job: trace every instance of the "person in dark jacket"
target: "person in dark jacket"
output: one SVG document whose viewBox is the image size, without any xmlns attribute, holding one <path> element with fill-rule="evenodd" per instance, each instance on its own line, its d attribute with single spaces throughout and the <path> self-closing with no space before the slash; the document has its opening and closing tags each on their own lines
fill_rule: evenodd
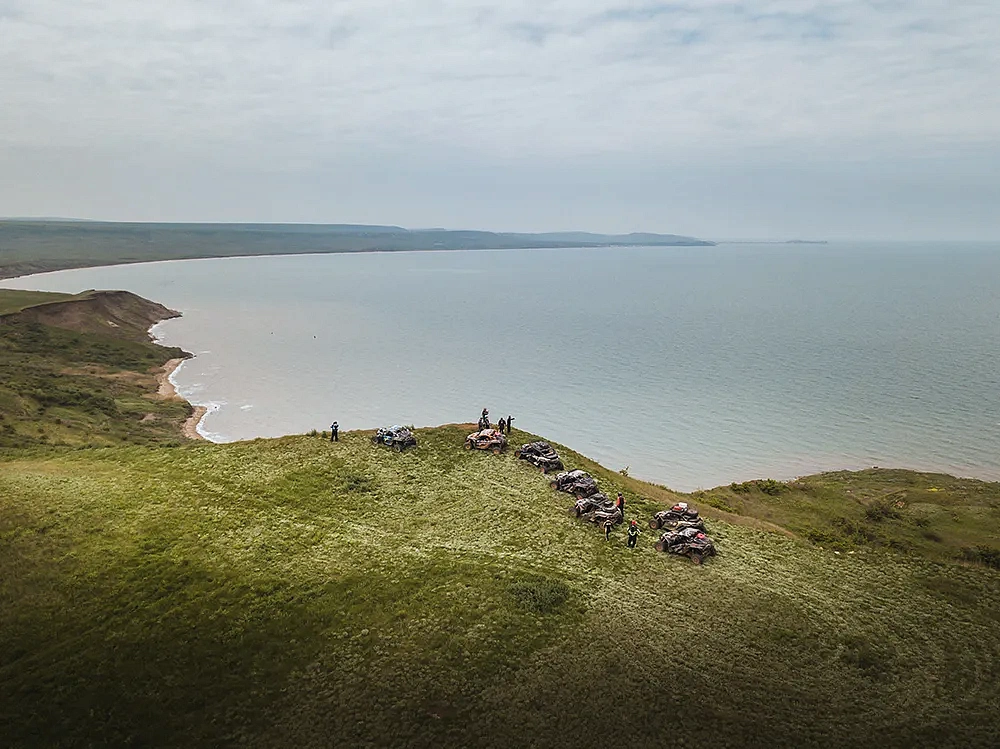
<svg viewBox="0 0 1000 749">
<path fill-rule="evenodd" d="M 632 520 L 627 531 L 627 544 L 629 548 L 635 548 L 640 531 L 640 530 L 635 520 Z"/>
<path fill-rule="evenodd" d="M 605 521 L 604 526 L 605 538 L 606 542 L 610 540 L 610 535 L 615 523 L 610 518 Z"/>
<path fill-rule="evenodd" d="M 506 425 L 506 433 L 509 434 L 512 427 L 513 418 L 514 417 L 509 415 L 507 418 Z"/>
<path fill-rule="evenodd" d="M 339 431 L 339 427 L 338 422 L 334 421 L 331 427 L 331 442 L 339 442 L 339 437 L 338 435 Z"/>
<path fill-rule="evenodd" d="M 506 424 L 503 418 L 502 417 L 498 423 L 498 427 L 497 428 L 500 433 L 503 434 L 505 430 L 506 426 Z"/>
</svg>

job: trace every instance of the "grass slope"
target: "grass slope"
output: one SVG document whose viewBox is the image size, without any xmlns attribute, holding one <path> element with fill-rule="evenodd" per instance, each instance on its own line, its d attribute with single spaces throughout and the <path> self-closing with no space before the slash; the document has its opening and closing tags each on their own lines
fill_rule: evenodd
<svg viewBox="0 0 1000 749">
<path fill-rule="evenodd" d="M 20 290 L 0 289 L 0 316 L 20 312 L 26 308 L 55 301 L 63 301 L 72 299 L 73 295 L 51 292 Z"/>
<path fill-rule="evenodd" d="M 783 483 L 769 480 L 745 482 L 694 494 L 694 500 L 737 515 L 753 517 L 789 530 L 821 546 L 844 552 L 864 546 L 881 547 L 934 559 L 978 562 L 1000 569 L 1000 484 L 939 474 L 876 468 L 867 470 L 831 472 Z"/>
<path fill-rule="evenodd" d="M 147 745 L 170 746 L 604 746 L 613 745 L 810 746 L 997 746 L 1000 739 L 1000 576 L 985 567 L 940 562 L 863 545 L 838 555 L 788 534 L 769 532 L 765 520 L 715 511 L 711 526 L 721 554 L 702 567 L 655 552 L 647 529 L 636 551 L 627 550 L 620 530 L 607 545 L 598 529 L 568 516 L 569 498 L 549 490 L 545 476 L 512 457 L 462 451 L 465 427 L 418 430 L 419 448 L 401 455 L 371 446 L 366 434 L 349 433 L 337 444 L 306 436 L 238 443 L 58 451 L 0 461 L 0 732 L 7 746 Z M 563 448 L 568 464 L 594 471 L 606 491 L 625 489 L 630 517 L 644 518 L 675 495 L 604 469 Z"/>
<path fill-rule="evenodd" d="M 0 309 L 9 310 L 0 319 L 0 453 L 25 447 L 179 443 L 182 422 L 193 412 L 190 405 L 180 400 L 156 397 L 156 374 L 167 360 L 187 356 L 181 349 L 161 347 L 148 341 L 145 331 L 159 313 L 166 317 L 171 311 L 124 292 L 90 292 L 79 295 L 46 295 L 0 290 Z M 35 318 L 53 321 L 53 325 L 38 323 Z M 120 320 L 111 327 L 107 320 Z"/>
</svg>

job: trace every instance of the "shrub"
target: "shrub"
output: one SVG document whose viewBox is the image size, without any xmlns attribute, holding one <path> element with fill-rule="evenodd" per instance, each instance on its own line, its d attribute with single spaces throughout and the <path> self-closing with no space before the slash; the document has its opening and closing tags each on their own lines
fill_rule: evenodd
<svg viewBox="0 0 1000 749">
<path fill-rule="evenodd" d="M 878 534 L 865 526 L 843 517 L 833 519 L 832 524 L 844 535 L 857 543 L 872 542 L 879 540 Z"/>
<path fill-rule="evenodd" d="M 865 508 L 864 513 L 866 519 L 870 522 L 880 522 L 887 519 L 899 519 L 901 516 L 898 510 L 888 500 L 875 500 Z"/>
<path fill-rule="evenodd" d="M 738 493 L 749 493 L 753 491 L 758 491 L 771 496 L 776 496 L 782 493 L 788 489 L 787 485 L 773 479 L 759 479 L 740 483 L 733 483 L 729 486 L 731 490 Z"/>
<path fill-rule="evenodd" d="M 705 500 L 710 506 L 728 513 L 738 513 L 738 510 L 726 502 L 724 498 L 717 496 L 710 495 L 704 498 Z"/>
<path fill-rule="evenodd" d="M 978 545 L 974 547 L 964 547 L 959 553 L 959 558 L 965 561 L 983 565 L 993 569 L 1000 569 L 1000 550 L 986 545 Z"/>
<path fill-rule="evenodd" d="M 529 575 L 515 581 L 509 586 L 509 591 L 516 601 L 523 607 L 540 614 L 548 614 L 559 610 L 569 599 L 571 592 L 570 587 L 561 580 L 537 575 Z"/>
<path fill-rule="evenodd" d="M 842 660 L 864 672 L 870 677 L 881 677 L 888 671 L 891 661 L 891 653 L 884 648 L 879 646 L 865 638 L 856 636 L 852 636 L 845 639 L 841 656 Z"/>
</svg>

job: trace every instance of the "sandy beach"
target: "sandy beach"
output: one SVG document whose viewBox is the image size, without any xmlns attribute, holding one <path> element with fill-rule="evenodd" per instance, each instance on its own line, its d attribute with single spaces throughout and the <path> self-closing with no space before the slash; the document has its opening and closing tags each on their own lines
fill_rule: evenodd
<svg viewBox="0 0 1000 749">
<path fill-rule="evenodd" d="M 157 396 L 162 399 L 168 399 L 185 400 L 177 392 L 173 384 L 170 380 L 170 376 L 185 359 L 180 357 L 166 361 L 157 375 L 158 388 Z M 198 425 L 207 412 L 207 408 L 203 406 L 193 406 L 194 410 L 192 414 L 183 424 L 182 433 L 186 438 L 194 440 L 202 440 L 206 439 L 196 430 Z"/>
</svg>

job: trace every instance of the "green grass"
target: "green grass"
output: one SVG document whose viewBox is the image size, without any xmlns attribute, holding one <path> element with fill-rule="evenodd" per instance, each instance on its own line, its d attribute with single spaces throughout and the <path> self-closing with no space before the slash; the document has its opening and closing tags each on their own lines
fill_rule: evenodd
<svg viewBox="0 0 1000 749">
<path fill-rule="evenodd" d="M 178 348 L 165 348 L 152 343 L 125 340 L 106 334 L 73 331 L 26 321 L 12 315 L 0 321 L 0 452 L 27 447 L 179 443 L 180 426 L 192 411 L 190 405 L 178 400 L 165 400 L 152 397 L 156 390 L 155 372 L 166 360 L 186 355 Z M 15 298 L 4 291 L 0 302 Z"/>
<path fill-rule="evenodd" d="M 696 493 L 697 500 L 723 511 L 759 519 L 785 528 L 820 546 L 845 552 L 864 547 L 881 547 L 938 560 L 962 560 L 1000 567 L 1000 484 L 930 473 L 875 468 L 856 472 L 830 472 L 785 483 L 770 481 L 749 482 Z"/>
<path fill-rule="evenodd" d="M 598 529 L 569 516 L 570 497 L 551 491 L 540 472 L 512 456 L 463 451 L 464 427 L 418 429 L 419 447 L 401 454 L 371 446 L 367 433 L 347 433 L 338 444 L 306 436 L 221 445 L 197 444 L 50 452 L 0 461 L 0 730 L 7 746 L 144 745 L 173 746 L 522 746 L 690 745 L 868 746 L 875 735 L 882 746 L 995 746 L 1000 738 L 1000 577 L 995 571 L 862 545 L 839 556 L 799 538 L 758 529 L 757 518 L 709 519 L 721 555 L 702 567 L 653 551 L 650 530 L 631 552 L 619 530 L 607 545 Z M 606 491 L 625 490 L 630 516 L 644 518 L 676 495 L 606 470 L 562 447 L 567 463 L 594 471 Z M 533 438 L 515 431 L 514 444 Z"/>
<path fill-rule="evenodd" d="M 105 307 L 94 305 L 68 330 L 8 315 L 0 326 L 0 741 L 6 747 L 137 746 L 417 746 L 871 746 L 994 747 L 1000 742 L 1000 575 L 996 569 L 1000 485 L 904 471 L 834 472 L 790 482 L 750 482 L 686 496 L 702 509 L 721 554 L 702 567 L 653 551 L 654 534 L 645 527 L 638 549 L 628 550 L 621 529 L 606 544 L 600 530 L 569 515 L 572 498 L 549 489 L 547 477 L 510 455 L 463 451 L 468 425 L 418 430 L 419 447 L 401 454 L 371 445 L 368 433 L 347 433 L 334 445 L 318 434 L 222 445 L 182 442 L 178 429 L 190 406 L 152 398 L 157 366 L 184 353 L 135 340 L 149 313 L 142 300 L 119 300 L 122 325 L 108 329 Z M 683 495 L 610 471 L 560 445 L 566 464 L 592 471 L 606 493 L 624 492 L 629 516 L 643 520 Z M 513 446 L 536 437 L 514 430 Z"/>
<path fill-rule="evenodd" d="M 0 289 L 0 316 L 19 312 L 26 308 L 55 301 L 64 301 L 74 298 L 73 295 L 53 292 L 45 292 L 21 290 Z"/>
</svg>

